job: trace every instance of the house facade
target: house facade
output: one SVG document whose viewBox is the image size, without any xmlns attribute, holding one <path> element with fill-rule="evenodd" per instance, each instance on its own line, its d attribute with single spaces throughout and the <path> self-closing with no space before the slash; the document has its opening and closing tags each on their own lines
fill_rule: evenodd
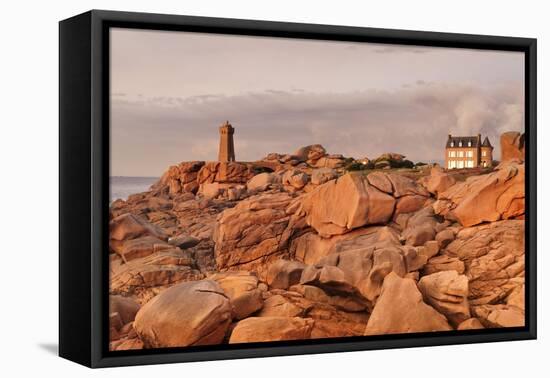
<svg viewBox="0 0 550 378">
<path fill-rule="evenodd" d="M 474 136 L 453 136 L 449 134 L 446 144 L 445 153 L 445 169 L 459 169 L 483 167 L 491 167 L 493 159 L 493 148 L 487 136 L 482 142 L 481 140 L 481 134 Z"/>
</svg>

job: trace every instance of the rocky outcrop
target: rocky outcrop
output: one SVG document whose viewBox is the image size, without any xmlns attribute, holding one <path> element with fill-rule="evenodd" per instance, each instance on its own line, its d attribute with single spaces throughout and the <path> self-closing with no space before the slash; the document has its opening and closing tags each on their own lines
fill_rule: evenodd
<svg viewBox="0 0 550 378">
<path fill-rule="evenodd" d="M 429 275 L 437 272 L 446 271 L 455 271 L 461 274 L 465 272 L 465 267 L 464 263 L 459 258 L 455 257 L 451 257 L 447 255 L 439 255 L 433 257 L 429 259 L 427 264 L 423 267 L 422 273 L 425 275 Z"/>
<path fill-rule="evenodd" d="M 255 164 L 261 165 L 274 171 L 279 171 L 291 169 L 294 167 L 301 170 L 305 170 L 309 172 L 312 168 L 320 168 L 339 169 L 344 167 L 346 163 L 346 159 L 341 154 L 328 154 L 323 146 L 318 144 L 305 146 L 295 151 L 294 154 L 287 154 L 271 153 Z"/>
<path fill-rule="evenodd" d="M 273 171 L 279 171 L 302 164 L 303 164 L 303 160 L 302 160 L 297 156 L 289 154 L 270 153 L 259 161 L 255 162 L 256 165 L 271 169 Z"/>
<path fill-rule="evenodd" d="M 214 191 L 217 189 L 226 191 L 234 186 L 243 185 L 256 174 L 255 170 L 252 164 L 248 164 L 236 162 L 218 162 L 188 161 L 171 167 L 166 171 L 158 182 L 152 186 L 153 193 L 163 195 L 168 195 L 176 200 L 178 196 L 185 193 L 191 193 L 195 194 L 199 191 L 209 198 L 216 198 L 218 194 Z"/>
<path fill-rule="evenodd" d="M 114 294 L 119 294 L 127 296 L 135 296 L 140 303 L 144 303 L 164 289 L 180 282 L 201 279 L 204 275 L 199 271 L 193 268 L 193 260 L 189 254 L 176 248 L 167 250 L 163 250 L 144 257 L 125 262 L 118 260 L 111 260 L 110 267 L 110 291 Z"/>
<path fill-rule="evenodd" d="M 444 248 L 455 239 L 455 234 L 453 230 L 449 229 L 445 229 L 440 231 L 436 234 L 435 239 L 437 243 L 439 248 Z"/>
<path fill-rule="evenodd" d="M 524 284 L 524 270 L 525 266 L 524 255 L 525 251 L 524 222 L 520 220 L 507 220 L 463 229 L 457 233 L 455 240 L 448 245 L 444 252 L 446 256 L 458 258 L 465 265 L 465 273 L 469 281 L 469 300 L 471 305 L 492 304 L 502 303 L 511 292 Z"/>
<path fill-rule="evenodd" d="M 198 197 L 191 193 L 182 193 L 173 197 L 153 191 L 132 195 L 126 201 L 118 200 L 111 206 L 112 222 L 117 222 L 118 217 L 129 218 L 133 222 L 144 224 L 150 230 L 138 232 L 139 236 L 152 235 L 164 241 L 169 236 L 177 236 L 183 234 L 196 238 L 202 241 L 210 240 L 217 215 L 226 208 L 233 206 L 226 198 L 215 201 Z M 110 241 L 111 247 L 120 242 L 136 238 L 133 231 L 129 234 L 122 234 L 117 236 L 113 233 Z"/>
<path fill-rule="evenodd" d="M 140 307 L 138 303 L 133 300 L 133 299 L 116 295 L 111 295 L 109 298 L 109 314 L 117 313 L 123 325 L 132 322 L 134 319 L 136 314 Z"/>
<path fill-rule="evenodd" d="M 490 328 L 517 327 L 525 327 L 525 315 L 524 311 L 517 307 L 501 304 L 497 305 L 489 305 L 473 306 L 473 312 L 484 326 Z"/>
<path fill-rule="evenodd" d="M 302 189 L 307 185 L 310 180 L 309 175 L 301 171 L 292 169 L 285 172 L 282 178 L 282 183 L 287 189 L 292 190 L 298 190 Z"/>
<path fill-rule="evenodd" d="M 193 196 L 192 198 L 186 198 L 179 200 L 171 211 L 176 220 L 173 232 L 174 235 L 186 234 L 203 242 L 212 242 L 212 236 L 216 223 L 216 218 L 225 209 L 234 206 L 231 202 L 222 199 L 218 200 L 212 200 Z"/>
<path fill-rule="evenodd" d="M 302 273 L 300 281 L 301 285 L 307 285 L 305 284 L 316 286 L 322 288 L 326 291 L 336 294 L 352 296 L 357 292 L 356 287 L 348 280 L 344 271 L 338 267 L 333 265 L 323 265 L 320 263 L 315 266 L 307 266 Z"/>
<path fill-rule="evenodd" d="M 406 176 L 398 174 L 388 173 L 376 173 L 379 174 L 385 174 L 387 178 L 392 184 L 392 193 L 394 197 L 399 198 L 410 196 L 418 196 L 429 197 L 429 194 L 425 188 L 417 183 L 416 181 Z"/>
<path fill-rule="evenodd" d="M 346 174 L 338 179 L 321 185 L 307 196 L 302 203 L 307 223 L 315 229 L 320 236 L 327 237 L 342 234 L 350 231 L 355 228 L 361 227 L 370 224 L 386 223 L 392 216 L 395 205 L 395 200 L 392 196 L 385 193 L 368 184 L 367 180 L 359 175 Z"/>
<path fill-rule="evenodd" d="M 263 317 L 285 317 L 289 318 L 296 317 L 302 317 L 305 312 L 303 308 L 295 304 L 284 296 L 280 294 L 270 295 L 264 302 L 264 305 L 260 312 L 256 316 Z"/>
<path fill-rule="evenodd" d="M 378 299 L 370 317 L 365 331 L 365 335 L 374 335 L 400 333 L 429 332 L 436 331 L 452 330 L 445 317 L 430 306 L 423 302 L 422 295 L 416 286 L 414 280 L 400 277 L 394 273 L 390 273 L 385 278 L 381 293 Z"/>
<path fill-rule="evenodd" d="M 299 283 L 305 265 L 299 261 L 279 260 L 271 264 L 267 273 L 267 283 L 271 288 L 280 289 L 287 289 L 291 286 Z"/>
<path fill-rule="evenodd" d="M 524 165 L 515 158 L 507 160 L 495 170 L 482 169 L 448 173 L 438 167 L 402 169 L 412 164 L 399 154 L 385 154 L 379 159 L 360 161 L 328 154 L 321 145 L 310 145 L 290 154 L 269 154 L 265 159 L 252 163 L 184 162 L 170 168 L 150 190 L 110 204 L 110 350 L 115 350 L 372 335 L 521 326 L 525 322 L 524 235 Z M 388 169 L 370 171 L 377 165 Z"/>
<path fill-rule="evenodd" d="M 314 165 L 319 159 L 323 157 L 327 154 L 325 148 L 319 144 L 314 144 L 316 145 L 311 145 L 299 148 L 293 155 L 294 156 L 301 161 L 312 163 L 309 165 Z"/>
<path fill-rule="evenodd" d="M 111 251 L 110 260 L 110 290 L 112 294 L 120 294 L 126 296 L 133 296 L 140 302 L 145 302 L 160 291 L 179 282 L 198 279 L 202 278 L 202 274 L 193 267 L 193 261 L 191 253 L 183 250 L 166 241 L 167 237 L 165 233 L 161 228 L 146 221 L 141 216 L 137 216 L 131 213 L 127 213 L 114 218 L 110 223 L 110 247 Z"/>
<path fill-rule="evenodd" d="M 152 185 L 151 190 L 157 194 L 166 194 L 172 196 L 176 196 L 182 193 L 195 193 L 198 188 L 198 185 L 196 180 L 198 172 L 204 164 L 204 161 L 186 161 L 169 167 L 155 184 Z"/>
<path fill-rule="evenodd" d="M 430 193 L 436 196 L 444 192 L 454 185 L 456 182 L 455 178 L 450 174 L 445 172 L 441 167 L 436 165 L 431 169 L 430 174 L 419 181 L 426 187 L 426 188 Z"/>
<path fill-rule="evenodd" d="M 233 330 L 229 339 L 229 344 L 238 343 L 259 342 L 272 341 L 295 340 L 302 340 L 310 338 L 314 322 L 312 319 L 307 319 L 296 317 L 292 318 L 286 317 L 251 317 L 238 322 Z"/>
<path fill-rule="evenodd" d="M 138 338 L 134 331 L 130 336 L 130 334 L 125 338 L 120 339 L 110 343 L 110 350 L 136 350 L 143 349 L 144 346 L 142 341 Z"/>
<path fill-rule="evenodd" d="M 470 314 L 468 299 L 469 290 L 468 289 L 468 278 L 464 275 L 460 275 L 455 271 L 443 271 L 422 277 L 418 283 L 418 287 L 420 290 L 426 303 L 432 306 L 439 312 L 446 316 L 453 325 L 457 326 L 469 318 Z"/>
<path fill-rule="evenodd" d="M 399 236 L 397 231 L 393 228 L 377 226 L 359 228 L 342 235 L 336 235 L 330 238 L 323 238 L 314 231 L 305 232 L 301 235 L 293 238 L 290 248 L 290 255 L 297 260 L 309 265 L 313 265 L 331 253 L 343 250 L 345 248 L 354 249 L 376 244 L 383 243 L 399 244 Z"/>
<path fill-rule="evenodd" d="M 402 235 L 402 238 L 407 245 L 418 246 L 422 246 L 436 238 L 438 222 L 434 215 L 434 210 L 430 207 L 425 207 L 410 216 L 404 224 Z"/>
<path fill-rule="evenodd" d="M 148 256 L 154 253 L 166 250 L 175 249 L 172 245 L 157 238 L 152 236 L 144 236 L 133 239 L 129 239 L 119 242 L 111 241 L 111 249 L 121 257 L 123 261 L 127 262 L 139 258 Z"/>
<path fill-rule="evenodd" d="M 426 253 L 415 247 L 401 245 L 396 231 L 387 227 L 380 227 L 370 232 L 350 238 L 342 238 L 331 246 L 329 253 L 304 269 L 300 283 L 319 287 L 332 295 L 338 295 L 359 299 L 371 309 L 380 293 L 384 279 L 391 271 L 401 277 L 421 269 L 428 260 Z"/>
<path fill-rule="evenodd" d="M 385 224 L 395 215 L 413 212 L 422 208 L 429 196 L 428 192 L 413 180 L 400 175 L 375 172 L 366 176 L 359 174 L 347 174 L 335 180 L 327 182 L 306 195 L 302 202 L 302 210 L 306 215 L 306 222 L 315 229 L 320 236 L 327 237 L 343 234 L 360 227 L 377 224 Z"/>
<path fill-rule="evenodd" d="M 140 309 L 135 318 L 134 327 L 140 338 L 148 348 L 176 347 L 200 345 L 208 345 L 221 343 L 230 324 L 232 314 L 230 301 L 218 284 L 210 279 L 201 281 L 181 283 L 166 290 L 152 299 Z"/>
<path fill-rule="evenodd" d="M 525 285 L 523 284 L 514 288 L 511 292 L 507 297 L 506 300 L 506 304 L 509 305 L 514 306 L 522 310 L 525 310 Z"/>
<path fill-rule="evenodd" d="M 518 132 L 506 132 L 501 135 L 500 139 L 501 153 L 501 160 L 504 161 L 516 159 L 521 160 L 525 160 L 525 135 Z"/>
<path fill-rule="evenodd" d="M 314 162 L 309 161 L 314 167 L 319 168 L 335 169 L 339 169 L 344 167 L 346 163 L 346 159 L 342 155 L 338 154 L 332 154 L 330 155 L 326 155 Z"/>
<path fill-rule="evenodd" d="M 200 243 L 200 239 L 199 239 L 195 237 L 184 234 L 180 234 L 175 236 L 168 239 L 168 243 L 179 248 L 184 249 L 191 248 L 195 246 Z"/>
<path fill-rule="evenodd" d="M 261 192 L 266 190 L 278 184 L 282 184 L 282 179 L 281 175 L 274 173 L 269 173 L 261 173 L 253 177 L 247 182 L 246 187 L 249 192 Z"/>
<path fill-rule="evenodd" d="M 289 239 L 303 226 L 303 219 L 294 212 L 290 205 L 293 199 L 291 195 L 283 193 L 260 194 L 239 202 L 237 206 L 226 210 L 218 217 L 213 239 L 215 243 L 215 256 L 218 269 L 223 270 L 255 270 L 264 278 L 269 264 L 274 261 L 288 256 Z"/>
<path fill-rule="evenodd" d="M 229 273 L 217 273 L 209 276 L 208 279 L 212 280 L 217 282 L 223 291 L 230 300 L 233 311 L 233 318 L 240 320 L 261 309 L 263 305 L 262 292 L 258 287 L 259 282 L 257 277 L 247 272 L 233 272 Z"/>
<path fill-rule="evenodd" d="M 157 184 L 155 184 L 154 188 L 162 190 L 162 188 L 167 186 L 170 195 L 177 195 L 178 193 L 187 192 L 195 193 L 198 188 L 197 177 L 199 170 L 205 165 L 204 161 L 191 161 L 189 162 L 183 162 L 169 168 L 167 172 L 165 172 Z"/>
<path fill-rule="evenodd" d="M 337 290 L 331 290 L 337 285 L 341 285 L 342 280 L 329 282 L 325 281 L 324 283 L 328 283 L 327 290 L 325 290 L 317 286 L 301 284 L 295 285 L 290 288 L 289 291 L 300 294 L 304 298 L 311 301 L 312 303 L 329 305 L 335 309 L 344 311 L 349 313 L 356 312 L 365 312 L 369 304 L 361 297 L 354 295 L 354 289 L 348 285 L 350 292 L 345 292 Z M 304 281 L 308 281 L 307 277 Z"/>
<path fill-rule="evenodd" d="M 134 239 L 143 236 L 150 236 L 157 239 L 166 240 L 168 235 L 159 227 L 153 225 L 142 219 L 142 218 L 130 213 L 126 213 L 116 217 L 109 222 L 109 235 L 112 243 Z"/>
<path fill-rule="evenodd" d="M 514 162 L 507 162 L 498 166 L 495 172 L 483 175 L 469 177 L 463 182 L 455 185 L 439 195 L 439 200 L 433 205 L 435 212 L 451 220 L 458 220 L 463 226 L 467 227 L 486 222 L 494 222 L 499 220 L 515 218 L 523 216 L 525 212 L 525 165 Z"/>
<path fill-rule="evenodd" d="M 332 180 L 338 177 L 337 173 L 334 169 L 330 168 L 320 168 L 312 171 L 311 178 L 311 183 L 314 185 L 320 185 Z"/>
<path fill-rule="evenodd" d="M 363 332 L 369 316 L 364 307 L 356 307 L 361 303 L 355 302 L 350 298 L 330 295 L 318 287 L 307 285 L 294 285 L 288 291 L 275 289 L 265 293 L 267 298 L 262 309 L 256 316 L 297 317 L 305 317 L 315 320 L 311 332 L 311 338 L 318 338 L 352 336 L 361 336 Z"/>
<path fill-rule="evenodd" d="M 123 214 L 130 213 L 142 219 L 147 219 L 150 214 L 161 214 L 170 212 L 174 205 L 174 199 L 169 198 L 168 194 L 163 194 L 158 191 L 148 191 L 150 192 L 138 193 L 128 196 L 126 201 L 119 199 L 113 202 L 110 210 L 112 218 L 113 219 Z M 166 223 L 160 224 L 149 219 L 148 220 L 152 223 L 160 227 L 164 231 L 166 231 Z M 183 197 L 194 197 L 193 193 L 183 193 L 177 196 L 178 200 Z"/>
<path fill-rule="evenodd" d="M 116 344 L 110 346 L 111 350 L 115 350 L 120 344 L 126 343 L 125 348 L 128 349 L 141 349 L 143 346 L 138 343 L 134 345 L 129 343 L 129 339 L 136 338 L 135 332 L 133 332 L 133 321 L 140 307 L 140 305 L 131 298 L 117 295 L 110 295 L 109 300 L 109 318 L 110 340 L 117 340 Z"/>
<path fill-rule="evenodd" d="M 458 325 L 457 330 L 466 330 L 481 329 L 485 328 L 480 321 L 476 318 L 469 318 L 463 322 Z"/>
<path fill-rule="evenodd" d="M 237 162 L 208 162 L 199 170 L 197 177 L 197 181 L 199 185 L 206 183 L 228 183 L 245 184 L 249 179 L 253 177 L 255 173 L 253 167 L 248 164 Z"/>
</svg>

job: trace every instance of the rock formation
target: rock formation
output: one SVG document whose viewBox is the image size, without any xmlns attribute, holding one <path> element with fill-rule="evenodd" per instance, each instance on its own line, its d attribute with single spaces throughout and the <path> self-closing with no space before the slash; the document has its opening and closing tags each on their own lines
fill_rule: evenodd
<svg viewBox="0 0 550 378">
<path fill-rule="evenodd" d="M 442 168 L 438 166 L 435 166 L 431 169 L 430 176 L 427 176 L 420 181 L 426 188 L 433 195 L 437 196 L 447 190 L 456 183 L 455 178 L 450 174 L 444 172 Z"/>
<path fill-rule="evenodd" d="M 110 204 L 109 272 L 109 304 L 110 350 L 117 350 L 307 339 L 522 326 L 525 322 L 525 169 L 523 136 L 504 134 L 503 161 L 498 167 L 457 173 L 435 166 L 415 165 L 396 152 L 359 160 L 328 153 L 322 145 L 305 146 L 290 154 L 271 153 L 257 162 L 184 162 L 170 167 L 149 190 Z"/>
<path fill-rule="evenodd" d="M 152 299 L 140 309 L 136 316 L 134 323 L 135 330 L 146 347 L 152 348 L 217 344 L 223 340 L 232 318 L 231 305 L 229 299 L 219 285 L 215 281 L 204 280 L 202 281 L 181 283 L 166 290 Z"/>
<path fill-rule="evenodd" d="M 236 206 L 223 212 L 218 218 L 213 238 L 215 245 L 215 254 L 217 267 L 221 270 L 234 269 L 257 269 L 260 274 L 266 275 L 268 263 L 288 256 L 288 247 L 290 239 L 300 228 L 303 222 L 302 218 L 294 213 L 290 205 L 293 199 L 292 195 L 282 192 L 274 194 L 259 194 L 242 201 Z"/>
<path fill-rule="evenodd" d="M 504 161 L 516 159 L 521 160 L 525 160 L 525 135 L 518 132 L 507 132 L 502 134 L 500 139 L 501 151 L 501 160 Z"/>
<path fill-rule="evenodd" d="M 464 275 L 459 275 L 455 270 L 450 270 L 431 274 L 423 277 L 419 281 L 418 286 L 426 302 L 443 314 L 456 326 L 470 318 L 470 313 L 468 299 L 468 278 Z"/>
<path fill-rule="evenodd" d="M 263 342 L 268 341 L 298 340 L 309 339 L 310 337 L 314 321 L 310 319 L 306 319 L 298 317 L 251 317 L 237 323 L 231 334 L 229 343 Z"/>
<path fill-rule="evenodd" d="M 259 282 L 257 277 L 246 271 L 242 272 L 217 273 L 208 277 L 209 279 L 217 282 L 230 301 L 233 311 L 233 318 L 238 319 L 242 319 L 252 314 L 262 308 L 263 304 L 262 292 L 258 287 Z"/>
<path fill-rule="evenodd" d="M 314 228 L 321 237 L 329 237 L 346 233 L 354 229 L 368 225 L 385 224 L 392 218 L 395 209 L 398 213 L 414 212 L 422 207 L 429 195 L 425 189 L 410 179 L 399 175 L 376 172 L 365 176 L 357 174 L 346 174 L 336 180 L 330 181 L 320 186 L 305 196 L 302 202 L 301 212 L 305 213 L 307 224 Z"/>
<path fill-rule="evenodd" d="M 525 165 L 514 162 L 504 162 L 497 167 L 495 172 L 484 175 L 468 177 L 464 182 L 452 186 L 438 196 L 438 200 L 433 207 L 437 213 L 451 220 L 458 220 L 463 226 L 467 227 L 486 222 L 493 222 L 503 219 L 511 219 L 523 216 L 525 212 Z"/>
<path fill-rule="evenodd" d="M 384 280 L 381 294 L 371 315 L 365 330 L 365 335 L 377 335 L 382 334 L 405 333 L 444 331 L 452 329 L 443 315 L 439 313 L 433 308 L 423 302 L 422 296 L 413 279 L 407 278 L 400 278 L 396 273 L 391 273 Z"/>
</svg>

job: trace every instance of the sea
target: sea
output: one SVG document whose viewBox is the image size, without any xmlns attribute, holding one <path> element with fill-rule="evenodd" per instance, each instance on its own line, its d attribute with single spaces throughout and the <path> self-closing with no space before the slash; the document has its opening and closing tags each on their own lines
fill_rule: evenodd
<svg viewBox="0 0 550 378">
<path fill-rule="evenodd" d="M 137 177 L 115 176 L 111 176 L 110 179 L 110 203 L 117 199 L 121 199 L 126 200 L 128 196 L 132 194 L 144 192 L 148 190 L 150 186 L 160 179 L 157 177 Z"/>
</svg>

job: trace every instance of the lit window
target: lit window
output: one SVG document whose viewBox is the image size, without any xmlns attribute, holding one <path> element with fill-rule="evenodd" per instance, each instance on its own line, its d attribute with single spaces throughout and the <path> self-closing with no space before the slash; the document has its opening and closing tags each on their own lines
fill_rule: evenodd
<svg viewBox="0 0 550 378">
<path fill-rule="evenodd" d="M 472 145 L 471 141 L 468 141 L 468 147 L 471 147 Z"/>
<path fill-rule="evenodd" d="M 461 147 L 462 147 L 462 141 L 459 141 L 459 142 L 458 146 Z"/>
<path fill-rule="evenodd" d="M 484 156 L 486 156 L 486 151 L 482 151 L 482 156 L 486 157 Z"/>
<path fill-rule="evenodd" d="M 467 151 L 466 154 L 467 157 L 473 157 L 473 151 Z"/>
<path fill-rule="evenodd" d="M 458 161 L 457 164 L 457 168 L 461 169 L 464 168 L 464 161 Z"/>
<path fill-rule="evenodd" d="M 454 142 L 451 142 L 450 146 L 453 147 L 454 147 Z"/>
<path fill-rule="evenodd" d="M 458 157 L 464 157 L 464 151 L 458 151 Z"/>
</svg>

